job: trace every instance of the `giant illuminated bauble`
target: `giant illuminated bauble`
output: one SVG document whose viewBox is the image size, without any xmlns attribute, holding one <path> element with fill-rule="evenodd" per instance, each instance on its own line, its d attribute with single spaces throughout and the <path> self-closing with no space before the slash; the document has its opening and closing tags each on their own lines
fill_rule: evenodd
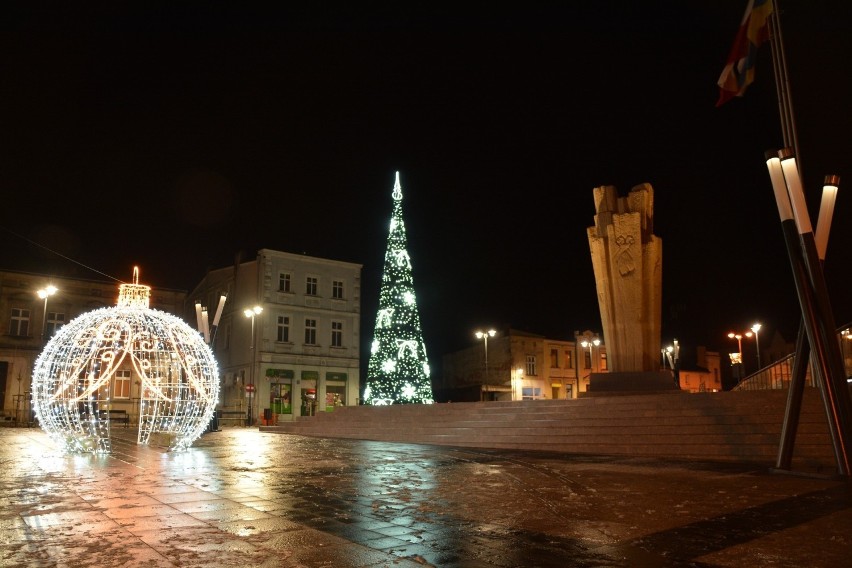
<svg viewBox="0 0 852 568">
<path fill-rule="evenodd" d="M 149 307 L 150 287 L 138 284 L 138 269 L 134 269 L 134 284 L 121 284 L 117 306 L 84 313 L 58 330 L 37 359 L 33 375 L 32 404 L 39 425 L 67 451 L 105 453 L 112 451 L 110 410 L 126 409 L 138 430 L 137 442 L 143 444 L 156 442 L 175 450 L 185 449 L 204 432 L 211 421 L 219 393 L 218 367 L 212 352 L 200 333 L 175 316 Z M 119 380 L 122 393 L 113 393 Z"/>
</svg>

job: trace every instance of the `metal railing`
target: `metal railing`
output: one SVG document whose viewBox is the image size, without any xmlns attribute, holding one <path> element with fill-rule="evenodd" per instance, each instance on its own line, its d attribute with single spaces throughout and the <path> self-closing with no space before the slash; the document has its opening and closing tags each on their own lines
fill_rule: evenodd
<svg viewBox="0 0 852 568">
<path fill-rule="evenodd" d="M 777 361 L 740 380 L 732 390 L 758 390 L 787 389 L 790 383 L 792 370 L 795 360 L 796 353 L 792 353 Z M 852 377 L 852 334 L 850 334 L 850 324 L 846 324 L 837 330 L 837 336 L 840 343 L 846 377 Z M 814 386 L 811 364 L 809 364 L 806 373 L 806 386 Z"/>
</svg>

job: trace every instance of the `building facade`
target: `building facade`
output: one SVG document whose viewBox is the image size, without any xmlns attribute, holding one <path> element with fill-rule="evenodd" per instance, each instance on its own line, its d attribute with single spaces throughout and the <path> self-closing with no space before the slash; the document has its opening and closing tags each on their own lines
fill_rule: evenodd
<svg viewBox="0 0 852 568">
<path fill-rule="evenodd" d="M 696 362 L 695 366 L 682 367 L 678 368 L 678 377 L 681 390 L 692 392 L 718 392 L 723 390 L 721 372 L 721 358 L 719 352 L 707 351 L 703 346 L 699 346 L 696 351 Z"/>
<path fill-rule="evenodd" d="M 606 347 L 597 335 L 589 331 L 581 333 L 575 332 L 575 341 L 557 340 L 513 329 L 507 329 L 477 343 L 465 349 L 445 355 L 443 359 L 443 372 L 440 385 L 436 385 L 436 397 L 439 402 L 458 401 L 573 399 L 587 394 L 591 374 L 608 372 Z"/>
<path fill-rule="evenodd" d="M 221 376 L 220 415 L 225 424 L 229 418 L 240 423 L 246 418 L 249 424 L 272 423 L 318 412 L 333 410 L 335 406 L 359 404 L 360 387 L 360 310 L 362 265 L 265 249 L 261 249 L 254 260 L 210 271 L 189 295 L 190 317 L 208 321 L 209 342 L 219 363 Z M 215 316 L 224 295 L 225 299 L 218 321 Z"/>
<path fill-rule="evenodd" d="M 484 338 L 467 348 L 444 356 L 441 383 L 435 387 L 438 402 L 458 401 L 573 399 L 588 395 L 591 374 L 609 373 L 606 347 L 599 335 L 588 330 L 574 333 L 574 341 L 550 339 L 540 335 L 509 329 L 488 337 L 486 345 Z M 677 367 L 680 390 L 691 392 L 717 392 L 722 390 L 722 383 L 719 353 L 698 346 L 695 364 Z M 661 359 L 661 370 L 667 370 L 665 361 Z"/>
<path fill-rule="evenodd" d="M 43 348 L 57 330 L 80 315 L 98 309 L 116 306 L 120 282 L 98 281 L 4 270 L 0 272 L 0 312 L 2 331 L 0 338 L 0 406 L 4 420 L 27 424 L 32 421 L 30 405 L 32 373 L 37 359 Z M 112 408 L 127 410 L 131 418 L 138 415 L 137 409 L 140 396 L 141 383 L 134 378 L 132 367 L 128 366 L 117 373 L 104 396 L 109 396 Z M 155 289 L 151 291 L 150 307 L 180 317 L 185 311 L 186 292 L 181 290 Z"/>
</svg>

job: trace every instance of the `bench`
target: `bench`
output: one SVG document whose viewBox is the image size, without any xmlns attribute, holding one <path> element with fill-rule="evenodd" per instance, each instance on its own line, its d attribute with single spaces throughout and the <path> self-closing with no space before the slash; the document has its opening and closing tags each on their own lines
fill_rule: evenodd
<svg viewBox="0 0 852 568">
<path fill-rule="evenodd" d="M 129 416 L 126 410 L 122 409 L 109 409 L 104 417 L 111 422 L 120 422 L 124 424 L 125 428 L 129 427 Z"/>
<path fill-rule="evenodd" d="M 229 411 L 217 410 L 218 420 L 221 422 L 227 420 L 242 422 L 242 425 L 245 425 L 247 415 L 245 410 L 239 410 Z"/>
</svg>

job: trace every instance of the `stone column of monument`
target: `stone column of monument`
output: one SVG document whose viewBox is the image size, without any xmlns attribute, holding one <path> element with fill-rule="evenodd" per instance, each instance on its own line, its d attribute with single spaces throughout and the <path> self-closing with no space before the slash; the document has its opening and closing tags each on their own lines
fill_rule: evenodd
<svg viewBox="0 0 852 568">
<path fill-rule="evenodd" d="M 653 187 L 648 183 L 634 186 L 627 197 L 619 197 L 614 186 L 602 186 L 594 189 L 595 225 L 587 230 L 606 348 L 609 373 L 592 373 L 589 392 L 667 390 L 676 388 L 672 375 L 660 370 L 662 263 L 662 240 L 653 234 Z"/>
</svg>

